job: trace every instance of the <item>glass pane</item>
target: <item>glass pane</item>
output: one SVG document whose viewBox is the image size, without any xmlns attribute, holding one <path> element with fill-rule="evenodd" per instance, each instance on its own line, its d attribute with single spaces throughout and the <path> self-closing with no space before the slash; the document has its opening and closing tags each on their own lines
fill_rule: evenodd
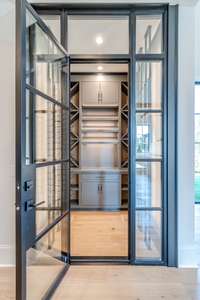
<svg viewBox="0 0 200 300">
<path fill-rule="evenodd" d="M 139 109 L 161 109 L 162 105 L 162 63 L 160 62 L 141 62 L 141 61 L 136 63 L 136 108 Z"/>
<path fill-rule="evenodd" d="M 195 143 L 195 172 L 200 172 L 200 143 Z"/>
<path fill-rule="evenodd" d="M 61 146 L 61 136 L 62 132 L 61 129 L 62 125 L 61 120 L 61 107 L 50 102 L 39 96 L 35 96 L 35 142 L 36 146 L 35 153 L 35 160 L 37 163 L 50 161 L 57 160 L 61 160 L 61 153 L 62 155 Z"/>
<path fill-rule="evenodd" d="M 160 113 L 138 113 L 136 117 L 136 135 L 137 133 L 136 142 L 136 150 L 137 158 L 161 158 L 162 154 L 162 117 Z"/>
<path fill-rule="evenodd" d="M 136 165 L 136 206 L 139 207 L 160 207 L 161 205 L 161 164 L 158 162 L 137 162 Z"/>
<path fill-rule="evenodd" d="M 125 54 L 129 53 L 129 20 L 128 16 L 70 16 L 68 23 L 68 31 L 69 35 L 68 39 L 69 51 L 70 54 Z"/>
<path fill-rule="evenodd" d="M 195 113 L 200 113 L 200 84 L 196 84 L 195 87 Z"/>
<path fill-rule="evenodd" d="M 60 20 L 60 16 L 58 15 L 40 15 L 40 16 L 42 19 L 46 24 L 55 36 L 60 43 L 61 40 L 61 35 L 60 28 L 61 30 Z"/>
<path fill-rule="evenodd" d="M 142 15 L 136 17 L 136 52 L 141 54 L 148 53 L 161 53 L 163 49 L 162 48 L 162 16 L 160 15 Z"/>
<path fill-rule="evenodd" d="M 69 232 L 68 227 L 69 217 L 67 216 L 52 229 L 31 248 L 27 252 L 27 291 L 27 299 L 30 300 L 43 299 L 45 293 L 52 284 L 56 278 L 66 265 L 61 259 L 69 253 L 69 246 L 67 242 L 68 234 Z"/>
<path fill-rule="evenodd" d="M 155 211 L 136 211 L 136 258 L 139 259 L 152 259 L 156 260 L 161 259 L 161 212 Z"/>
<path fill-rule="evenodd" d="M 67 177 L 62 174 L 66 174 L 66 165 L 62 165 L 58 164 L 59 165 L 44 167 L 36 168 L 36 204 L 40 204 L 36 209 L 36 233 L 39 233 L 61 215 L 66 209 L 68 199 L 63 195 L 62 187 L 66 185 L 65 181 Z M 64 177 L 62 181 L 62 176 Z"/>
<path fill-rule="evenodd" d="M 58 48 L 55 44 L 44 32 L 37 23 L 37 21 L 27 12 L 27 35 L 27 60 L 26 64 L 27 68 L 27 83 L 33 86 L 44 93 L 53 98 L 61 102 L 61 80 L 62 66 L 61 61 L 65 56 Z"/>
<path fill-rule="evenodd" d="M 195 203 L 199 203 L 200 205 L 200 172 L 198 171 L 199 172 L 195 172 Z"/>
<path fill-rule="evenodd" d="M 195 117 L 195 142 L 200 142 L 200 114 L 196 114 Z"/>
</svg>

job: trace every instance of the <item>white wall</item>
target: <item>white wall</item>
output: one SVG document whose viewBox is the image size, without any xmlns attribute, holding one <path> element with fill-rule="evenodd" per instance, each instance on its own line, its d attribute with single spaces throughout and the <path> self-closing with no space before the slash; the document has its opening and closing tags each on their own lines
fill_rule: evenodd
<svg viewBox="0 0 200 300">
<path fill-rule="evenodd" d="M 0 231 L 0 265 L 13 263 L 15 255 L 13 249 L 15 232 L 14 223 L 15 179 L 15 80 L 15 67 L 14 54 L 15 23 L 14 8 L 15 0 L 0 0 L 0 64 L 1 68 L 0 77 L 1 104 L 0 117 L 0 183 L 0 218 L 1 222 Z M 179 168 L 178 172 L 179 176 L 178 188 L 179 196 L 179 264 L 183 266 L 190 265 L 194 265 L 195 261 L 193 258 L 194 229 L 193 218 L 193 199 L 194 194 L 193 185 L 193 99 L 194 65 L 194 37 L 193 33 L 194 27 L 194 8 L 190 7 L 181 7 L 179 13 L 179 102 L 178 107 L 179 111 L 178 124 L 179 136 L 178 134 L 179 150 L 179 159 L 178 157 Z"/>
<path fill-rule="evenodd" d="M 15 56 L 15 0 L 7 1 L 9 0 L 1 0 L 0 5 L 0 65 L 1 69 L 0 74 L 0 101 L 1 105 L 0 114 L 0 265 L 4 265 L 13 264 L 15 256 L 14 253 L 15 233 L 14 201 L 15 203 Z"/>
<path fill-rule="evenodd" d="M 195 266 L 196 262 L 195 260 L 194 237 L 194 179 L 193 181 L 194 173 L 194 81 L 195 75 L 194 52 L 194 44 L 195 40 L 194 33 L 194 27 L 195 23 L 194 19 L 195 11 L 193 7 L 183 7 L 185 6 L 179 8 L 179 61 L 178 106 L 178 228 L 178 244 L 179 266 Z"/>
<path fill-rule="evenodd" d="M 199 2 L 195 8 L 195 81 L 200 81 L 200 0 Z"/>
</svg>

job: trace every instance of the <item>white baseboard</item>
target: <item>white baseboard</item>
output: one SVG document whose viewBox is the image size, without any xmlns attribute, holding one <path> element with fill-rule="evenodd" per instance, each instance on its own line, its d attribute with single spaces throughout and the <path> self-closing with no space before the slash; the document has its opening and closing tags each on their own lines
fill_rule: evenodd
<svg viewBox="0 0 200 300">
<path fill-rule="evenodd" d="M 0 245 L 0 267 L 11 267 L 15 266 L 15 251 L 14 247 L 13 247 L 9 245 Z"/>
</svg>

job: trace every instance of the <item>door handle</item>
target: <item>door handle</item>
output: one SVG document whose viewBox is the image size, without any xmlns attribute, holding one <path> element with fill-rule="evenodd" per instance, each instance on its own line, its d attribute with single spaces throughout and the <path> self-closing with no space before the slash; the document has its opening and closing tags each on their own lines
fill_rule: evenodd
<svg viewBox="0 0 200 300">
<path fill-rule="evenodd" d="M 24 204 L 24 209 L 25 211 L 29 211 L 32 210 L 32 209 L 37 207 L 43 204 L 44 203 L 46 202 L 44 201 L 42 201 L 36 204 L 34 203 L 33 199 L 31 199 L 27 200 Z"/>
<path fill-rule="evenodd" d="M 34 208 L 35 208 L 45 203 L 45 201 L 41 201 L 41 202 L 34 204 L 36 203 L 32 203 L 28 205 L 29 207 Z"/>
</svg>

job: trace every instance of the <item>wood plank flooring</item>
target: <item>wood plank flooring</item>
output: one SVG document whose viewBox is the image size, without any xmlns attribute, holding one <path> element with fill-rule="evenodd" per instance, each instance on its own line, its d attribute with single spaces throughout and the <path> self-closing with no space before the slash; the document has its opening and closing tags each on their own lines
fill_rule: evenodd
<svg viewBox="0 0 200 300">
<path fill-rule="evenodd" d="M 85 266 L 71 266 L 69 270 L 54 296 L 52 300 L 134 300 L 200 300 L 200 280 L 199 271 L 194 269 L 181 269 L 161 267 L 147 267 L 125 266 L 98 266 L 94 265 L 90 266 Z"/>
<path fill-rule="evenodd" d="M 90 212 L 82 211 L 72 211 L 71 214 L 71 256 L 113 256 L 128 257 L 128 215 L 127 211 L 111 212 L 94 211 Z"/>
<path fill-rule="evenodd" d="M 52 299 L 55 300 L 200 300 L 200 271 L 197 269 L 181 269 L 162 267 L 121 266 L 103 265 L 85 265 L 80 266 L 71 266 L 54 295 Z M 0 300 L 12 300 L 16 299 L 15 294 L 15 287 L 14 268 L 0 268 Z M 40 276 L 35 279 L 35 284 L 38 280 L 45 281 L 45 276 Z M 35 300 L 40 300 L 41 298 L 36 297 Z M 35 290 L 33 290 L 33 295 L 35 295 Z"/>
</svg>

